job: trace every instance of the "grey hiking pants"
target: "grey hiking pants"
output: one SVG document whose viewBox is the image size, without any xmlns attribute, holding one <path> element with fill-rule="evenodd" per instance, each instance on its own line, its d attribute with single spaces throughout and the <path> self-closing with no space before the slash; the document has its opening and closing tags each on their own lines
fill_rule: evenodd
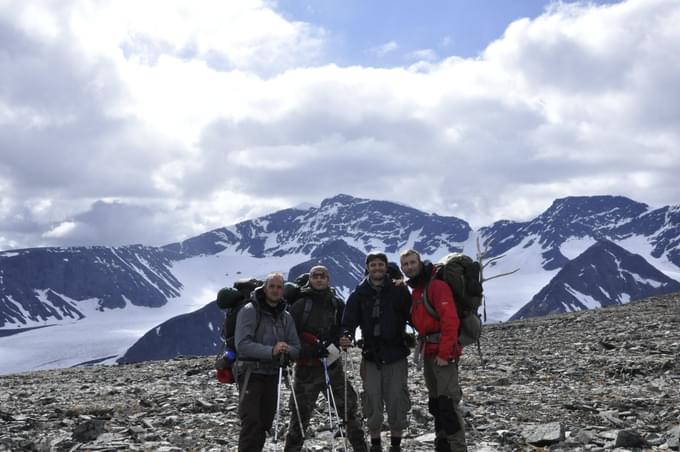
<svg viewBox="0 0 680 452">
<path fill-rule="evenodd" d="M 407 384 L 407 360 L 404 358 L 392 363 L 379 365 L 363 358 L 361 364 L 361 376 L 363 380 L 364 396 L 363 405 L 363 412 L 367 420 L 369 432 L 380 431 L 383 421 L 383 407 L 386 408 L 388 424 L 392 432 L 406 429 L 408 425 L 407 420 L 407 415 L 411 405 Z"/>
<path fill-rule="evenodd" d="M 462 398 L 462 391 L 459 384 L 458 373 L 458 362 L 452 362 L 445 366 L 437 366 L 434 358 L 425 358 L 423 364 L 425 381 L 428 392 L 428 404 L 429 410 L 434 417 L 437 442 L 442 442 L 445 438 L 451 451 L 456 452 L 467 451 L 465 436 L 465 425 L 459 405 Z"/>
</svg>

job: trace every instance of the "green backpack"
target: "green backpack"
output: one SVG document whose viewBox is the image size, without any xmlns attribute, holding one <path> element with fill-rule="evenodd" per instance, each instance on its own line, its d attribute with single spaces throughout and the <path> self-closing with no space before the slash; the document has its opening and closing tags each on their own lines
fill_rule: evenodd
<svg viewBox="0 0 680 452">
<path fill-rule="evenodd" d="M 224 287 L 218 291 L 216 302 L 219 308 L 225 311 L 225 317 L 223 327 L 221 333 L 222 338 L 226 345 L 226 349 L 231 350 L 235 350 L 234 338 L 237 315 L 241 308 L 249 302 L 252 291 L 261 286 L 263 282 L 252 277 L 251 279 L 241 279 L 235 282 L 232 287 Z"/>
<path fill-rule="evenodd" d="M 478 342 L 481 336 L 482 326 L 481 318 L 478 311 L 482 303 L 483 295 L 483 290 L 480 278 L 480 263 L 461 253 L 451 253 L 435 264 L 436 271 L 435 278 L 445 281 L 449 286 L 453 294 L 460 322 L 459 336 L 458 341 L 463 347 Z M 423 300 L 425 308 L 432 317 L 438 320 L 441 318 L 427 298 L 427 287 L 423 295 Z"/>
</svg>

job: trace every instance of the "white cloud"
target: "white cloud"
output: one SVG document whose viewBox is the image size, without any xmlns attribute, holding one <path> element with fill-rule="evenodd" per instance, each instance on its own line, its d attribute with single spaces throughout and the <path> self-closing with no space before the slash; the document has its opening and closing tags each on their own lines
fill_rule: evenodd
<svg viewBox="0 0 680 452">
<path fill-rule="evenodd" d="M 373 47 L 369 49 L 369 53 L 376 55 L 378 57 L 383 57 L 390 53 L 395 51 L 400 47 L 396 41 L 389 41 L 389 42 Z"/>
<path fill-rule="evenodd" d="M 55 227 L 43 234 L 43 238 L 53 238 L 60 239 L 69 235 L 77 228 L 78 224 L 72 221 L 65 221 L 55 226 Z"/>
<path fill-rule="evenodd" d="M 439 58 L 436 52 L 432 49 L 420 49 L 415 51 L 414 51 L 407 54 L 407 58 L 411 60 L 424 61 L 431 62 L 435 61 Z"/>
<path fill-rule="evenodd" d="M 556 4 L 540 18 L 515 22 L 476 59 L 451 58 L 438 62 L 435 53 L 423 53 L 415 66 L 386 69 L 315 64 L 324 51 L 324 31 L 312 25 L 287 21 L 260 2 L 151 2 L 0 2 L 0 87 L 0 213 L 0 246 L 17 245 L 144 242 L 162 244 L 276 209 L 341 193 L 399 201 L 428 211 L 459 216 L 479 226 L 500 218 L 527 219 L 541 212 L 557 196 L 611 193 L 658 205 L 680 202 L 675 176 L 680 167 L 680 81 L 680 4 L 671 0 L 634 0 L 609 6 Z M 114 212 L 130 220 L 124 229 L 108 228 L 106 219 Z M 398 50 L 397 42 L 382 45 L 383 53 Z"/>
</svg>

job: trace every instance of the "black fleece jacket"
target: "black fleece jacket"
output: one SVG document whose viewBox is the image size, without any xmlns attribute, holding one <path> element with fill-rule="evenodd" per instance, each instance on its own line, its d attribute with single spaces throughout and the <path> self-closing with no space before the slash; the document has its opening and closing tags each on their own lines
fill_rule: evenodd
<svg viewBox="0 0 680 452">
<path fill-rule="evenodd" d="M 342 321 L 343 329 L 354 335 L 356 328 L 360 326 L 364 342 L 363 355 L 367 360 L 381 364 L 386 364 L 394 362 L 407 356 L 410 352 L 404 341 L 406 325 L 410 315 L 411 297 L 408 289 L 404 286 L 397 286 L 393 284 L 390 278 L 386 277 L 382 288 L 378 290 L 365 278 L 350 295 Z M 375 315 L 374 306 L 378 302 L 379 309 Z M 379 335 L 375 335 L 377 323 L 379 327 Z"/>
</svg>

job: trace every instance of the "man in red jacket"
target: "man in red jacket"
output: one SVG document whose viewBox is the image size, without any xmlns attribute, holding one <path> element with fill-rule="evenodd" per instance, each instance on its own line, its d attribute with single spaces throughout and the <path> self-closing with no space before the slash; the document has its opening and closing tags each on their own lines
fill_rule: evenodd
<svg viewBox="0 0 680 452">
<path fill-rule="evenodd" d="M 418 251 L 410 249 L 400 253 L 401 269 L 408 278 L 407 284 L 412 288 L 412 302 L 411 321 L 418 334 L 418 346 L 422 354 L 425 383 L 428 391 L 428 408 L 434 419 L 436 436 L 435 443 L 435 452 L 459 451 L 467 451 L 466 447 L 463 417 L 459 408 L 459 403 L 462 397 L 458 376 L 458 360 L 463 350 L 458 342 L 459 320 L 451 289 L 444 281 L 434 278 L 435 268 L 429 261 L 422 262 Z M 435 309 L 441 321 L 436 319 L 427 312 L 423 300 L 425 290 L 429 304 Z"/>
</svg>

